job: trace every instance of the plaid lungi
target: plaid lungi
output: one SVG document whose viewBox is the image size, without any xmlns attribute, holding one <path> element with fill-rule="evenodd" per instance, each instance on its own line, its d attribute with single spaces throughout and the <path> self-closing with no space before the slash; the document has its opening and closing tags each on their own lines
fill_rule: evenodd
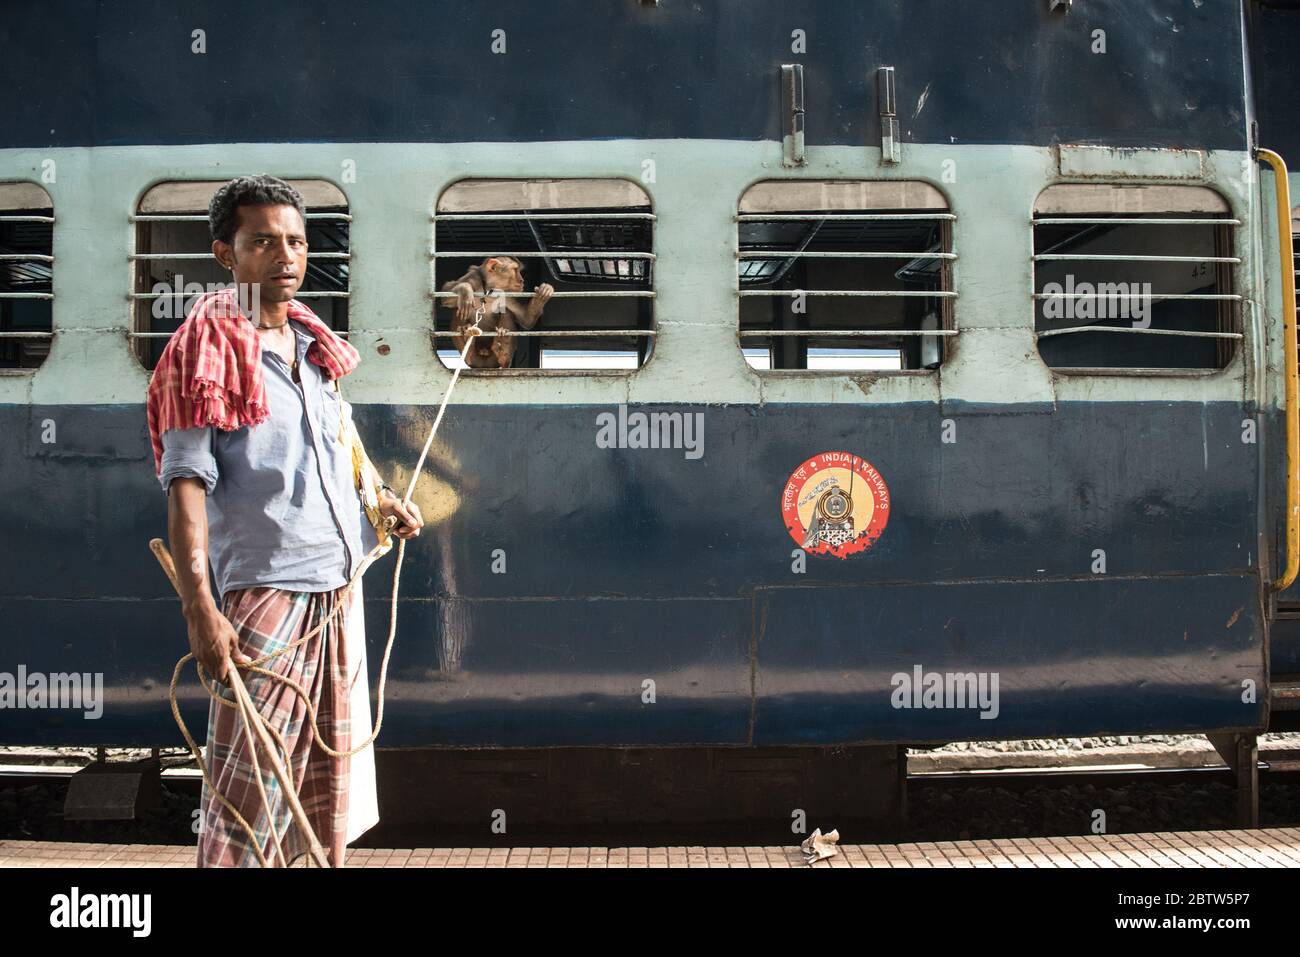
<svg viewBox="0 0 1300 957">
<path fill-rule="evenodd" d="M 306 705 L 288 685 L 254 673 L 241 673 L 256 710 L 278 731 L 288 752 L 292 778 L 305 813 L 333 866 L 343 866 L 347 842 L 377 821 L 372 748 L 350 758 L 332 758 L 315 742 Z M 322 739 L 335 751 L 346 751 L 370 734 L 369 704 L 359 580 L 345 601 L 348 607 L 310 640 L 259 665 L 296 681 L 310 697 Z M 269 821 L 249 761 L 250 737 L 244 734 L 238 710 L 214 701 L 210 703 L 206 756 L 213 782 L 255 830 L 269 864 L 287 866 L 306 853 L 308 845 L 293 818 L 264 751 L 256 754 L 272 814 Z M 285 647 L 316 627 L 341 598 L 343 589 L 326 592 L 296 592 L 262 586 L 229 591 L 223 598 L 222 611 L 238 633 L 241 650 L 253 660 Z M 259 866 L 247 834 L 204 782 L 202 794 L 198 867 Z M 350 808 L 354 762 L 362 773 L 360 808 Z M 269 837 L 272 821 L 288 861 L 279 860 Z M 233 693 L 218 683 L 221 696 L 233 704 Z"/>
</svg>

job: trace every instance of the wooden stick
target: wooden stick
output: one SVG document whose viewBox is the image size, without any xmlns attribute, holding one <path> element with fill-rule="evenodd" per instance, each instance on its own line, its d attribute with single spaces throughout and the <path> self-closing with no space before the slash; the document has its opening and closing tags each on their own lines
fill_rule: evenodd
<svg viewBox="0 0 1300 957">
<path fill-rule="evenodd" d="M 232 662 L 227 670 L 230 687 L 242 704 L 243 711 L 251 720 L 251 729 L 268 758 L 272 772 L 279 783 L 289 805 L 293 818 L 309 843 L 309 851 L 319 867 L 330 867 L 325 851 L 319 842 L 297 797 L 294 784 L 279 760 L 276 750 L 236 668 Z M 268 809 L 268 827 L 274 828 Z"/>
<path fill-rule="evenodd" d="M 250 746 L 256 747 L 252 734 L 268 756 L 272 772 L 282 789 L 294 820 L 308 840 L 310 854 L 319 866 L 329 868 L 330 864 L 323 848 L 316 836 L 298 798 L 294 784 L 279 760 L 277 752 L 234 664 L 231 660 L 227 669 L 227 681 L 241 707 L 241 716 L 246 712 L 253 717 L 251 724 Z M 161 539 L 153 538 L 148 544 L 179 596 L 180 592 L 174 561 L 168 549 Z M 268 810 L 268 825 L 275 829 Z"/>
</svg>

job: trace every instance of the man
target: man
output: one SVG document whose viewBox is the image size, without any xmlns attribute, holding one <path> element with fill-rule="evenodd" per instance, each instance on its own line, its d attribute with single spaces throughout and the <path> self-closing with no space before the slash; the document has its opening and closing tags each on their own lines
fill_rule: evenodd
<svg viewBox="0 0 1300 957">
<path fill-rule="evenodd" d="M 370 734 L 369 702 L 359 584 L 345 597 L 344 587 L 377 540 L 354 482 L 351 446 L 340 440 L 350 408 L 338 392 L 337 379 L 355 369 L 360 355 L 294 297 L 305 278 L 307 247 L 304 204 L 296 189 L 271 176 L 237 178 L 219 189 L 208 208 L 213 254 L 233 278 L 236 289 L 202 295 L 165 349 L 149 386 L 148 415 L 158 479 L 169 496 L 168 527 L 191 650 L 203 667 L 224 682 L 228 667 L 246 665 L 296 642 L 343 602 L 347 607 L 314 637 L 260 666 L 299 682 L 310 695 L 323 741 L 343 753 Z M 286 684 L 249 672 L 243 676 L 254 705 L 283 740 L 301 803 L 333 866 L 342 866 L 347 842 L 378 821 L 371 749 L 350 758 L 332 758 L 315 742 L 306 705 Z M 206 754 L 213 782 L 253 828 L 268 862 L 285 867 L 307 851 L 307 843 L 293 821 L 265 754 L 256 755 L 271 812 L 268 822 L 237 710 L 213 700 L 210 705 Z M 198 851 L 198 866 L 254 866 L 259 862 L 245 831 L 205 783 Z M 415 504 L 406 506 L 385 485 L 379 510 L 400 523 L 392 534 L 408 539 L 419 534 L 423 521 Z M 206 577 L 209 561 L 222 599 L 219 612 Z M 280 836 L 285 860 L 275 856 L 271 828 Z"/>
</svg>

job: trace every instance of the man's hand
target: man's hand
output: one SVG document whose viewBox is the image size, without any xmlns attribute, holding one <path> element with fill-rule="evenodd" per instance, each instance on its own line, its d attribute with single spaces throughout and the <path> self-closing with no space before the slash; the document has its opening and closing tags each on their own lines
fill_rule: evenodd
<svg viewBox="0 0 1300 957">
<path fill-rule="evenodd" d="M 382 515 L 395 517 L 399 523 L 390 533 L 401 539 L 410 539 L 417 536 L 424 523 L 418 507 L 413 501 L 408 505 L 404 506 L 401 499 L 387 489 L 382 489 L 380 498 L 379 508 Z"/>
<path fill-rule="evenodd" d="M 191 650 L 195 657 L 211 674 L 224 683 L 227 679 L 226 671 L 232 659 L 238 665 L 250 665 L 253 661 L 239 649 L 239 641 L 237 633 L 228 619 L 214 608 L 203 608 L 187 614 L 188 634 Z"/>
</svg>

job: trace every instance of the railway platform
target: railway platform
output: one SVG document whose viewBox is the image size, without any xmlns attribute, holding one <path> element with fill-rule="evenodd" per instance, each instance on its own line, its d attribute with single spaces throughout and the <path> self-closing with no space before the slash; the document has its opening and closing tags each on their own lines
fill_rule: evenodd
<svg viewBox="0 0 1300 957">
<path fill-rule="evenodd" d="M 365 849 L 349 850 L 347 867 L 373 868 L 853 868 L 1300 868 L 1300 828 L 1269 829 L 1193 831 L 887 844 L 841 844 L 837 855 L 808 865 L 798 845 L 782 846 L 564 847 Z M 0 868 L 193 868 L 195 851 L 191 846 L 70 843 L 12 840 L 0 840 Z"/>
</svg>

